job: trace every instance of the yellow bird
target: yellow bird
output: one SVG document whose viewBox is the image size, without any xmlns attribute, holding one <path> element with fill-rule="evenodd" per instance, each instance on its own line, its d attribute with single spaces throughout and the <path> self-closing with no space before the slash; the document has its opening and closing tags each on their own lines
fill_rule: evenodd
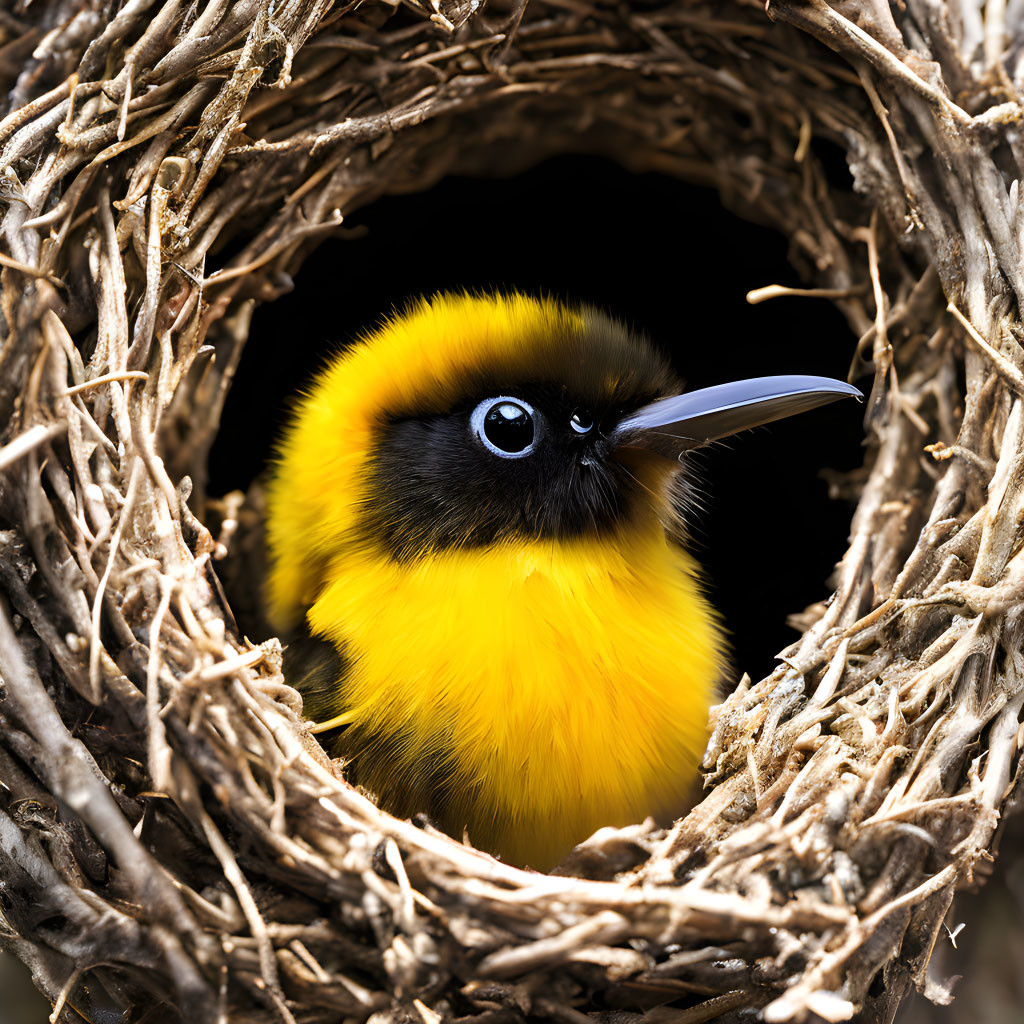
<svg viewBox="0 0 1024 1024">
<path fill-rule="evenodd" d="M 647 341 L 593 308 L 514 295 L 441 295 L 415 304 L 331 360 L 299 402 L 281 443 L 269 494 L 270 603 L 274 620 L 287 638 L 286 677 L 304 693 L 305 711 L 351 778 L 398 817 L 424 812 L 436 825 L 512 862 L 547 870 L 598 827 L 674 815 L 685 807 L 706 742 L 707 712 L 722 676 L 723 644 L 719 621 L 702 592 L 699 568 L 682 545 L 686 487 L 684 452 L 720 437 L 857 392 L 841 382 L 815 377 L 760 378 L 686 394 L 668 362 Z"/>
</svg>

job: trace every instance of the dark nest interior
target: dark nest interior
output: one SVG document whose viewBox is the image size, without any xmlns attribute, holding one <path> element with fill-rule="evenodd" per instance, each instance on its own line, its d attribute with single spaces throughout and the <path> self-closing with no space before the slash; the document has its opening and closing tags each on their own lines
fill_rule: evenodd
<svg viewBox="0 0 1024 1024">
<path fill-rule="evenodd" d="M 913 987 L 938 1004 L 950 1001 L 946 930 L 953 896 L 988 875 L 1021 768 L 1024 469 L 1024 355 L 1020 343 L 1024 221 L 1018 205 L 1024 5 L 872 1 L 607 4 L 568 0 L 497 3 L 210 0 L 36 0 L 0 10 L 0 314 L 0 946 L 23 960 L 60 1020 L 515 1024 L 530 1018 L 577 1024 L 890 1020 Z M 389 817 L 343 780 L 302 724 L 300 699 L 281 676 L 281 643 L 256 633 L 237 573 L 258 574 L 259 494 L 229 499 L 207 465 L 233 380 L 245 378 L 254 310 L 288 293 L 315 248 L 343 244 L 362 210 L 381 196 L 424 190 L 449 175 L 509 176 L 566 153 L 610 158 L 628 170 L 715 188 L 728 208 L 784 237 L 800 286 L 752 296 L 786 303 L 830 300 L 849 328 L 828 328 L 828 366 L 791 368 L 855 375 L 867 386 L 865 467 L 834 479 L 836 493 L 855 504 L 847 548 L 823 551 L 835 593 L 804 593 L 792 644 L 714 708 L 703 800 L 668 831 L 645 824 L 597 833 L 558 874 L 522 872 L 433 831 Z M 746 498 L 771 547 L 803 499 L 783 475 Z M 729 333 L 730 313 L 683 289 L 675 300 L 679 331 Z M 502 210 L 481 206 L 481 246 L 501 237 Z M 615 200 L 593 193 L 594 218 L 615 216 Z M 665 253 L 666 282 L 682 259 Z"/>
<path fill-rule="evenodd" d="M 244 523 L 216 567 L 240 631 L 258 643 L 272 634 L 260 608 L 262 566 L 259 507 L 268 463 L 301 390 L 330 355 L 418 296 L 460 290 L 558 295 L 604 308 L 648 333 L 692 389 L 720 383 L 730 375 L 752 376 L 809 371 L 843 379 L 848 372 L 855 339 L 838 311 L 825 300 L 745 303 L 746 292 L 768 282 L 794 280 L 783 235 L 725 212 L 711 188 L 688 186 L 664 175 L 632 173 L 605 159 L 574 155 L 552 158 L 513 178 L 448 176 L 426 192 L 384 198 L 348 216 L 345 236 L 326 240 L 306 258 L 290 292 L 256 309 L 210 455 L 205 492 L 216 497 L 209 521 L 217 528 L 223 495 L 253 489 L 240 512 Z M 697 504 L 688 518 L 689 546 L 700 562 L 711 601 L 726 623 L 731 664 L 727 684 L 744 672 L 757 679 L 772 669 L 775 654 L 795 638 L 787 614 L 829 594 L 825 583 L 845 542 L 863 455 L 861 410 L 852 403 L 822 408 L 813 419 L 786 419 L 691 455 L 687 473 Z M 761 503 L 757 495 L 784 485 L 797 501 Z M 494 209 L 500 226 L 481 229 L 480 210 Z M 595 215 L 611 201 L 613 215 Z"/>
</svg>

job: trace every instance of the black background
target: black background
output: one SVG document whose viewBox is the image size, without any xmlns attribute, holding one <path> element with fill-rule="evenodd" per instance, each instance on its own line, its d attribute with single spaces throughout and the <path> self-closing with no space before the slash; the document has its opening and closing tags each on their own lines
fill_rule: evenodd
<svg viewBox="0 0 1024 1024">
<path fill-rule="evenodd" d="M 741 221 L 723 209 L 715 193 L 659 176 L 630 174 L 608 161 L 565 156 L 511 180 L 447 179 L 423 194 L 388 198 L 350 216 L 346 226 L 366 229 L 362 237 L 327 240 L 303 265 L 291 293 L 258 309 L 210 463 L 210 494 L 246 487 L 262 469 L 287 410 L 288 399 L 328 353 L 410 297 L 443 289 L 512 288 L 594 303 L 643 330 L 667 350 L 692 388 L 767 373 L 810 373 L 846 378 L 855 341 L 841 315 L 826 301 L 784 298 L 749 307 L 745 292 L 768 283 L 801 284 L 787 261 L 787 240 L 771 230 Z M 691 524 L 695 553 L 707 571 L 710 592 L 729 628 L 736 668 L 758 678 L 771 670 L 774 654 L 796 638 L 784 617 L 829 593 L 825 582 L 843 551 L 852 508 L 829 499 L 823 469 L 852 469 L 862 462 L 860 407 L 846 401 L 739 436 L 696 457 L 705 513 Z"/>
</svg>

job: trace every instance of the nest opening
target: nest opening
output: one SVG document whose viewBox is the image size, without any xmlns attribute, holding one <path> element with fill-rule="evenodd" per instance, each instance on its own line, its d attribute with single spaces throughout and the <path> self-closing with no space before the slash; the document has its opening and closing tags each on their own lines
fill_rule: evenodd
<svg viewBox="0 0 1024 1024">
<path fill-rule="evenodd" d="M 511 178 L 449 176 L 425 192 L 381 198 L 346 219 L 347 237 L 326 240 L 309 254 L 288 292 L 257 308 L 210 455 L 206 493 L 218 500 L 230 491 L 248 491 L 264 470 L 293 398 L 328 355 L 413 297 L 438 291 L 513 289 L 592 303 L 646 332 L 670 357 L 689 388 L 703 387 L 738 377 L 793 372 L 846 377 L 853 340 L 848 325 L 831 304 L 795 301 L 747 305 L 746 293 L 766 284 L 793 280 L 787 242 L 776 232 L 730 214 L 715 192 L 654 173 L 634 173 L 605 158 L 579 155 L 552 158 Z M 851 489 L 843 480 L 863 463 L 861 416 L 852 408 L 825 408 L 809 421 L 783 421 L 730 440 L 690 459 L 703 510 L 689 517 L 693 551 L 704 569 L 708 591 L 730 634 L 731 686 L 743 672 L 760 679 L 776 664 L 771 656 L 796 638 L 786 618 L 827 595 L 826 583 L 848 535 Z M 253 599 L 262 584 L 259 496 L 253 492 L 243 513 L 244 529 L 219 567 L 239 626 L 254 641 L 271 635 Z M 783 479 L 801 495 L 798 503 L 776 505 L 763 499 Z M 602 212 L 614 196 L 613 216 Z M 210 529 L 218 529 L 217 501 Z"/>
</svg>

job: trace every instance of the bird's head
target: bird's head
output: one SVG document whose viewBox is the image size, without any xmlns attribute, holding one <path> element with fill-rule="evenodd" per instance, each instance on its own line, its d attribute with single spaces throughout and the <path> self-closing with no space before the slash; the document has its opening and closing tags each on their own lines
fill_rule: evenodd
<svg viewBox="0 0 1024 1024">
<path fill-rule="evenodd" d="M 296 625 L 303 610 L 314 601 L 334 559 L 369 548 L 390 559 L 406 561 L 454 550 L 546 539 L 566 541 L 629 529 L 639 519 L 658 518 L 669 527 L 678 515 L 675 494 L 685 452 L 717 438 L 857 392 L 849 386 L 821 378 L 762 378 L 686 394 L 667 360 L 646 340 L 597 310 L 517 295 L 443 295 L 420 301 L 333 359 L 300 400 L 284 438 L 269 495 L 268 535 L 274 564 L 271 580 L 271 610 L 282 627 Z"/>
</svg>

